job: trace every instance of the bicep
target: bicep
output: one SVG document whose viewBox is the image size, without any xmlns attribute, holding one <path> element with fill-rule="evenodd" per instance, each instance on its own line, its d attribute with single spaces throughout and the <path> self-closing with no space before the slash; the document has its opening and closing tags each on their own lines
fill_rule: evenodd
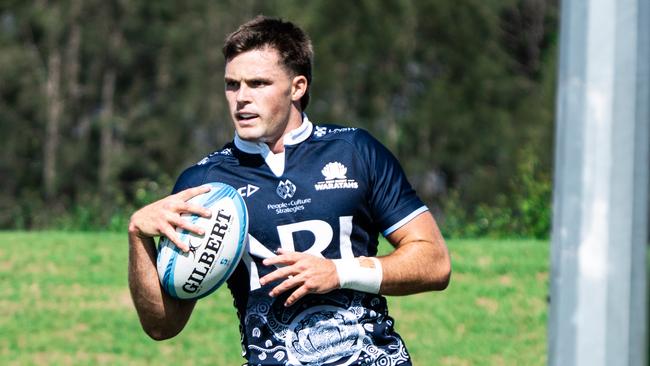
<svg viewBox="0 0 650 366">
<path fill-rule="evenodd" d="M 446 250 L 446 245 L 435 220 L 429 211 L 425 211 L 414 218 L 385 237 L 395 248 L 400 248 L 400 247 L 410 243 L 420 243 L 426 245 L 430 245 Z"/>
<path fill-rule="evenodd" d="M 387 236 L 387 240 L 395 247 L 394 251 L 388 255 L 380 258 L 383 269 L 383 278 L 381 292 L 387 295 L 403 295 L 432 290 L 441 290 L 447 287 L 451 272 L 451 262 L 445 242 L 432 215 L 427 211 L 420 214 Z"/>
</svg>

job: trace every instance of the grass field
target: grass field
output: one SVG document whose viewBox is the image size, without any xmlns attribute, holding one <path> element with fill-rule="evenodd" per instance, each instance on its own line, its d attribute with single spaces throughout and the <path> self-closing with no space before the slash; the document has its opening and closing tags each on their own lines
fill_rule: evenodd
<svg viewBox="0 0 650 366">
<path fill-rule="evenodd" d="M 141 330 L 127 289 L 127 246 L 125 234 L 104 233 L 33 232 L 29 233 L 0 232 L 0 361 L 7 365 L 241 365 L 238 327 L 230 294 L 225 288 L 200 301 L 186 329 L 174 339 L 162 342 L 151 341 Z M 544 365 L 546 361 L 546 331 L 549 247 L 547 242 L 533 241 L 456 240 L 448 242 L 454 264 L 451 286 L 444 292 L 389 298 L 391 314 L 396 320 L 396 328 L 405 340 L 416 365 Z"/>
</svg>

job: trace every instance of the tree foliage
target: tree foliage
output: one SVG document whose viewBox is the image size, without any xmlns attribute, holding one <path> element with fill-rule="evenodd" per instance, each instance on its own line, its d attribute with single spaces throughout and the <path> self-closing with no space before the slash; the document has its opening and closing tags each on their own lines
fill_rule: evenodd
<svg viewBox="0 0 650 366">
<path fill-rule="evenodd" d="M 84 228 L 120 227 L 131 210 L 167 193 L 176 174 L 233 137 L 223 93 L 223 61 L 220 50 L 224 36 L 242 22 L 260 13 L 287 18 L 303 26 L 312 38 L 316 52 L 312 100 L 307 111 L 313 121 L 359 126 L 370 130 L 399 157 L 420 194 L 428 202 L 451 235 L 472 235 L 501 230 L 529 236 L 544 236 L 548 230 L 557 15 L 557 2 L 548 0 L 483 1 L 479 0 L 279 1 L 155 1 L 41 0 L 32 2 L 4 1 L 0 7 L 0 218 L 0 228 L 38 228 L 58 226 Z M 499 221 L 521 223 L 495 230 Z M 487 219 L 491 225 L 476 226 Z"/>
</svg>

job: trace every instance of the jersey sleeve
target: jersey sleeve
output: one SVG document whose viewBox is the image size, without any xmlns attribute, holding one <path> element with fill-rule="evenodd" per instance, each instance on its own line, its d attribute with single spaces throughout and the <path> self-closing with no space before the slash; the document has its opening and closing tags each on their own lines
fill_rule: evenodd
<svg viewBox="0 0 650 366">
<path fill-rule="evenodd" d="M 195 165 L 188 168 L 180 174 L 172 190 L 172 194 L 174 194 L 189 188 L 195 187 L 204 184 L 206 174 L 205 170 L 199 165 Z"/>
<path fill-rule="evenodd" d="M 427 206 L 421 201 L 409 182 L 400 164 L 391 152 L 378 141 L 363 130 L 361 139 L 357 145 L 361 150 L 361 154 L 366 160 L 368 168 L 369 191 L 369 207 L 372 215 L 382 235 L 386 236 L 393 232 L 421 213 L 428 210 Z"/>
</svg>

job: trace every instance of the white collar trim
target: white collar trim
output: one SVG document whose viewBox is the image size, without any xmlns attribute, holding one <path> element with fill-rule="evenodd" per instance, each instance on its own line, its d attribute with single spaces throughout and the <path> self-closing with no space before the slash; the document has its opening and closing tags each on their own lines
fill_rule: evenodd
<svg viewBox="0 0 650 366">
<path fill-rule="evenodd" d="M 278 178 L 283 174 L 285 165 L 284 152 L 275 154 L 271 151 L 266 143 L 262 142 L 254 142 L 243 140 L 235 133 L 234 142 L 235 146 L 240 150 L 246 153 L 253 154 L 259 154 L 263 156 L 267 164 Z M 287 133 L 283 138 L 283 143 L 285 146 L 296 145 L 306 140 L 311 134 L 313 129 L 313 125 L 309 120 L 306 114 L 302 113 L 303 119 L 302 124 L 297 128 Z"/>
</svg>

